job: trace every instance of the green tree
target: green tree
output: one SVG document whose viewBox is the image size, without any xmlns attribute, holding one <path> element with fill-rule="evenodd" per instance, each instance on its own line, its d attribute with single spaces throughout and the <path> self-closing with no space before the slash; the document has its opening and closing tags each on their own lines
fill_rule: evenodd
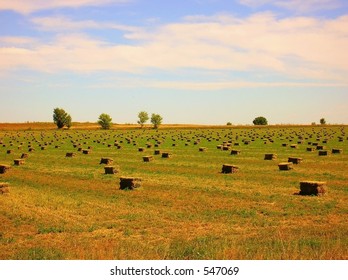
<svg viewBox="0 0 348 280">
<path fill-rule="evenodd" d="M 107 114 L 103 113 L 99 116 L 98 123 L 101 127 L 103 129 L 110 129 L 112 125 L 112 118 Z"/>
<path fill-rule="evenodd" d="M 63 109 L 59 108 L 55 108 L 53 112 L 53 119 L 55 124 L 57 125 L 58 129 L 60 129 L 66 126 L 70 127 L 71 125 L 72 120 L 70 115 Z"/>
<path fill-rule="evenodd" d="M 253 124 L 256 125 L 267 125 L 268 123 L 267 119 L 265 117 L 259 116 L 260 117 L 256 117 L 253 121 Z"/>
<path fill-rule="evenodd" d="M 320 124 L 323 125 L 327 124 L 326 123 L 326 122 L 325 118 L 321 118 L 320 120 Z"/>
<path fill-rule="evenodd" d="M 160 125 L 162 124 L 162 117 L 158 114 L 152 114 L 151 118 L 151 122 L 154 126 L 154 129 L 157 129 L 159 126 Z"/>
<path fill-rule="evenodd" d="M 139 112 L 138 116 L 139 120 L 136 122 L 141 125 L 141 129 L 144 125 L 149 119 L 148 113 L 144 111 L 140 111 L 142 112 Z"/>
<path fill-rule="evenodd" d="M 226 122 L 228 123 L 225 125 L 230 126 L 233 124 L 231 122 Z"/>
</svg>

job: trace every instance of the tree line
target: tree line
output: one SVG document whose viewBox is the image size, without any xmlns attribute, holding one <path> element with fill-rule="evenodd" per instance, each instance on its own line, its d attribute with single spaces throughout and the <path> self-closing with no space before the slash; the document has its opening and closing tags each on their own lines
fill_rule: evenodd
<svg viewBox="0 0 348 280">
<path fill-rule="evenodd" d="M 64 109 L 60 108 L 55 108 L 53 111 L 53 120 L 55 124 L 56 124 L 58 129 L 60 129 L 64 127 L 70 128 L 72 125 L 72 119 L 71 117 Z M 145 124 L 149 119 L 154 129 L 158 129 L 159 127 L 162 123 L 163 119 L 161 115 L 153 113 L 152 112 L 151 119 L 150 119 L 148 113 L 144 111 L 142 111 L 138 113 L 138 119 L 137 123 L 140 124 L 141 128 L 143 128 Z M 113 123 L 112 124 L 112 119 L 109 114 L 103 113 L 99 115 L 98 121 L 97 121 L 101 128 L 106 130 L 111 128 Z"/>
</svg>

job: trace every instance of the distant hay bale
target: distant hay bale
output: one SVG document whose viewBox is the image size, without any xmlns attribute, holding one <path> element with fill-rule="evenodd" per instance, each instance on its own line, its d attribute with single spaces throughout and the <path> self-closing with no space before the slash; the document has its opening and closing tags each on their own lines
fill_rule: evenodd
<svg viewBox="0 0 348 280">
<path fill-rule="evenodd" d="M 1 164 L 0 167 L 0 174 L 3 174 L 7 172 L 11 167 L 12 166 L 6 165 Z"/>
<path fill-rule="evenodd" d="M 119 172 L 119 169 L 117 167 L 113 166 L 105 166 L 104 169 L 105 174 L 115 174 Z"/>
<path fill-rule="evenodd" d="M 235 145 L 233 146 L 239 146 L 241 144 L 237 142 L 233 144 Z"/>
<path fill-rule="evenodd" d="M 231 150 L 231 155 L 238 155 L 242 152 L 240 150 Z"/>
<path fill-rule="evenodd" d="M 28 158 L 29 156 L 30 155 L 26 153 L 22 153 L 21 158 L 22 159 Z"/>
<path fill-rule="evenodd" d="M 147 146 L 146 144 L 147 148 L 152 148 L 152 144 L 147 144 Z"/>
<path fill-rule="evenodd" d="M 217 147 L 216 145 L 217 149 L 221 150 L 222 149 L 222 145 L 217 145 Z"/>
<path fill-rule="evenodd" d="M 321 145 L 317 145 L 316 148 L 318 150 L 325 150 L 326 148 L 326 146 Z"/>
<path fill-rule="evenodd" d="M 235 173 L 239 171 L 239 167 L 235 166 L 236 165 L 227 164 L 223 164 L 221 173 L 227 174 L 230 173 Z"/>
<path fill-rule="evenodd" d="M 101 164 L 112 164 L 114 160 L 111 158 L 101 158 L 100 163 Z"/>
<path fill-rule="evenodd" d="M 82 151 L 82 147 L 79 147 L 78 150 L 80 153 Z"/>
<path fill-rule="evenodd" d="M 155 150 L 154 153 L 154 155 L 160 155 L 161 153 L 161 151 L 159 150 Z"/>
<path fill-rule="evenodd" d="M 307 149 L 306 150 L 310 152 L 312 152 L 316 149 L 312 147 L 307 147 Z"/>
<path fill-rule="evenodd" d="M 328 155 L 328 151 L 326 150 L 319 150 L 318 155 L 321 156 L 327 156 Z"/>
<path fill-rule="evenodd" d="M 227 151 L 231 148 L 228 146 L 224 146 L 226 145 L 222 146 L 222 149 L 223 151 Z"/>
<path fill-rule="evenodd" d="M 135 190 L 133 189 L 141 187 L 142 178 L 128 177 L 121 177 L 120 180 L 120 189 L 123 190 Z"/>
<path fill-rule="evenodd" d="M 139 152 L 143 152 L 145 149 L 143 147 L 139 147 L 138 150 Z"/>
<path fill-rule="evenodd" d="M 162 152 L 162 158 L 169 158 L 173 155 L 171 153 L 167 152 Z"/>
<path fill-rule="evenodd" d="M 46 146 L 42 146 L 41 149 L 42 150 L 46 150 Z"/>
<path fill-rule="evenodd" d="M 205 147 L 200 147 L 199 150 L 200 152 L 204 152 L 208 149 Z"/>
<path fill-rule="evenodd" d="M 342 154 L 343 152 L 343 150 L 341 149 L 333 148 L 332 150 L 332 154 Z"/>
<path fill-rule="evenodd" d="M 296 144 L 292 144 L 291 143 L 290 148 L 295 149 L 299 148 L 298 147 L 298 145 Z"/>
<path fill-rule="evenodd" d="M 67 152 L 66 155 L 66 157 L 75 157 L 76 155 L 76 153 L 72 152 Z"/>
<path fill-rule="evenodd" d="M 0 194 L 5 194 L 9 193 L 9 183 L 4 182 L 0 182 Z"/>
<path fill-rule="evenodd" d="M 81 151 L 84 153 L 82 154 L 90 154 L 91 152 L 91 150 L 85 149 Z"/>
<path fill-rule="evenodd" d="M 279 170 L 284 171 L 290 170 L 293 169 L 293 163 L 291 162 L 283 162 L 278 164 Z"/>
<path fill-rule="evenodd" d="M 289 157 L 288 160 L 288 162 L 290 162 L 294 164 L 300 164 L 301 163 L 303 159 L 302 158 L 294 157 Z"/>
<path fill-rule="evenodd" d="M 300 190 L 299 194 L 302 195 L 322 195 L 326 193 L 326 182 L 314 181 L 303 181 L 301 182 L 300 183 Z"/>
<path fill-rule="evenodd" d="M 7 150 L 7 154 L 12 154 L 13 152 L 13 150 Z"/>
<path fill-rule="evenodd" d="M 277 159 L 277 154 L 265 154 L 264 156 L 264 160 L 273 160 Z"/>
<path fill-rule="evenodd" d="M 145 162 L 149 162 L 153 160 L 153 157 L 151 156 L 143 156 L 143 161 Z"/>
<path fill-rule="evenodd" d="M 14 159 L 14 165 L 19 166 L 19 165 L 23 165 L 25 162 L 25 160 L 23 159 Z"/>
<path fill-rule="evenodd" d="M 282 143 L 282 147 L 287 147 L 289 145 L 286 143 Z"/>
</svg>

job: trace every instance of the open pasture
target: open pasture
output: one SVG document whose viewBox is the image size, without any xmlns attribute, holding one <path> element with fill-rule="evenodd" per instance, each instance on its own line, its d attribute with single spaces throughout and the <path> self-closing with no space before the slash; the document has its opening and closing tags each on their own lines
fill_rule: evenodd
<svg viewBox="0 0 348 280">
<path fill-rule="evenodd" d="M 84 130 L 0 131 L 0 164 L 9 166 L 5 173 L 0 175 L 0 181 L 9 185 L 9 193 L 0 194 L 0 259 L 348 259 L 348 141 L 347 126 L 313 126 L 309 127 L 280 127 L 160 129 L 131 129 L 103 131 L 99 130 Z M 326 181 L 326 193 L 322 196 L 298 196 L 301 181 Z M 120 190 L 120 180 L 122 176 L 141 178 L 141 187 L 132 191 Z M 115 167 L 115 173 L 105 174 L 102 158 L 112 159 L 108 164 Z M 221 173 L 223 164 L 237 166 L 236 173 Z M 292 161 L 290 170 L 280 170 L 278 164 L 288 162 L 289 158 L 301 159 Z M 162 157 L 165 152 L 169 157 Z"/>
</svg>

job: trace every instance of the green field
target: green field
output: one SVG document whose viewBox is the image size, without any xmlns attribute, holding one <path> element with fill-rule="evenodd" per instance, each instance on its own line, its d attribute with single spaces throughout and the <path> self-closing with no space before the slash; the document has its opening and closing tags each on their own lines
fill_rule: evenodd
<svg viewBox="0 0 348 280">
<path fill-rule="evenodd" d="M 84 130 L 0 131 L 0 164 L 10 165 L 11 169 L 0 175 L 0 182 L 10 183 L 10 193 L 0 195 L 0 259 L 277 259 L 348 259 L 348 135 L 346 126 L 281 127 L 222 128 L 154 129 Z M 305 196 L 297 195 L 302 180 L 327 181 L 327 193 L 322 196 Z M 132 191 L 119 190 L 120 176 L 141 177 L 143 186 Z M 104 165 L 99 163 L 102 157 L 112 158 L 120 173 L 112 175 L 104 175 Z M 279 171 L 278 163 L 287 161 L 289 157 L 300 157 L 304 160 L 290 171 Z M 222 164 L 232 164 L 239 167 L 239 172 L 231 174 L 221 174 Z M 14 159 L 20 158 L 23 152 L 30 154 L 23 165 L 14 166 Z M 329 155 L 319 157 L 316 145 L 324 145 Z M 170 152 L 173 156 L 167 159 L 153 153 L 157 149 L 163 152 Z M 266 153 L 278 154 L 275 160 L 263 160 Z M 143 163 L 143 156 L 152 155 L 154 160 Z M 216 146 L 230 144 L 228 150 L 221 150 Z M 342 149 L 343 153 L 331 154 L 333 148 Z M 75 152 L 77 156 L 70 158 L 65 156 L 67 152 Z M 78 148 L 89 149 L 90 154 L 83 154 Z M 231 149 L 239 150 L 240 154 L 231 156 Z M 199 147 L 205 147 L 206 151 L 200 152 Z M 142 152 L 138 151 L 139 146 L 146 149 Z M 27 152 L 30 145 L 35 151 Z M 307 147 L 312 147 L 315 151 L 307 151 Z"/>
</svg>

